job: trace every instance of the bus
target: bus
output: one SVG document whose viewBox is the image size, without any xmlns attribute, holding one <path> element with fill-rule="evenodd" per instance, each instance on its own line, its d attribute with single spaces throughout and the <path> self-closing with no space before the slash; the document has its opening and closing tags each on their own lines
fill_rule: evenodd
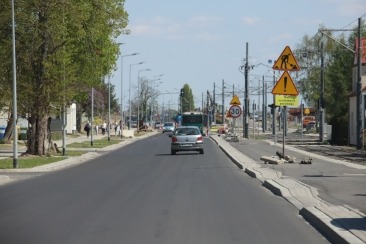
<svg viewBox="0 0 366 244">
<path fill-rule="evenodd" d="M 181 125 L 184 126 L 197 126 L 200 130 L 202 135 L 204 135 L 204 114 L 201 112 L 183 112 L 181 116 Z"/>
</svg>

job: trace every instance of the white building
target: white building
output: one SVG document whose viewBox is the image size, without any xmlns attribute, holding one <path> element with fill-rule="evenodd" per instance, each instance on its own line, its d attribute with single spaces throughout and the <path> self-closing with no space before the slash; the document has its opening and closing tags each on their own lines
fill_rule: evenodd
<svg viewBox="0 0 366 244">
<path fill-rule="evenodd" d="M 353 69 L 352 82 L 352 91 L 349 96 L 349 134 L 348 138 L 349 141 L 349 145 L 357 145 L 357 85 L 358 79 L 357 81 L 358 76 L 357 71 L 357 54 L 356 52 L 354 65 Z M 361 125 L 362 129 L 365 129 L 366 104 L 366 38 L 362 38 L 362 47 L 361 51 L 362 55 L 361 60 L 362 65 L 361 70 L 361 94 L 362 92 L 361 107 L 363 112 L 362 115 L 362 123 Z M 357 46 L 356 49 L 357 51 Z"/>
<path fill-rule="evenodd" d="M 66 119 L 67 117 L 66 124 L 66 128 L 65 126 L 66 132 L 67 134 L 71 134 L 75 132 L 76 132 L 76 120 L 77 122 L 76 115 L 76 104 L 74 103 L 72 103 L 68 109 L 67 107 Z"/>
</svg>

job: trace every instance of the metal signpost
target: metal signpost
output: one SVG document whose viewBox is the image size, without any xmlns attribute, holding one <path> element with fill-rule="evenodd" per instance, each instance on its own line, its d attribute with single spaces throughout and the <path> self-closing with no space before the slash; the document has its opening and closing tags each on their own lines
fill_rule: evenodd
<svg viewBox="0 0 366 244">
<path fill-rule="evenodd" d="M 288 71 L 299 71 L 300 68 L 289 46 L 287 45 L 273 66 L 273 70 L 280 70 L 284 71 L 282 75 L 273 88 L 272 93 L 274 95 L 288 95 L 292 96 L 297 97 L 299 93 Z M 287 121 L 284 119 L 283 132 L 283 145 L 282 156 L 285 157 L 285 139 L 286 125 Z M 280 105 L 284 107 L 284 111 L 286 112 L 287 104 L 285 103 Z M 273 101 L 275 102 L 274 106 L 278 106 L 277 101 Z M 295 98 L 291 98 L 291 100 L 293 99 Z"/>
</svg>

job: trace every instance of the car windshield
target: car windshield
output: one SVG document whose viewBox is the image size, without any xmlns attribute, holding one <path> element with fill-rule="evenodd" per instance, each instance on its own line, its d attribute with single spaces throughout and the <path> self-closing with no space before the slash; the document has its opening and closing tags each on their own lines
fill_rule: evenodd
<svg viewBox="0 0 366 244">
<path fill-rule="evenodd" d="M 173 123 L 165 123 L 164 126 L 173 126 Z"/>
<path fill-rule="evenodd" d="M 177 129 L 175 134 L 178 135 L 199 135 L 200 133 L 201 132 L 197 129 L 193 128 L 180 128 L 178 129 Z"/>
</svg>

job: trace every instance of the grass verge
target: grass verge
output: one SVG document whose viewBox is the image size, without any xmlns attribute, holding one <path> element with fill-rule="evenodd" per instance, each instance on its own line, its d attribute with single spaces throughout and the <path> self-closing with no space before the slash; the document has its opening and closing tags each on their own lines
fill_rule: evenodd
<svg viewBox="0 0 366 244">
<path fill-rule="evenodd" d="M 108 141 L 108 138 L 102 138 L 104 139 L 93 140 L 93 146 L 91 146 L 91 142 L 90 141 L 78 142 L 72 143 L 66 146 L 69 148 L 103 148 L 111 145 L 120 143 L 123 140 L 120 138 L 110 138 L 110 141 Z"/>
</svg>

